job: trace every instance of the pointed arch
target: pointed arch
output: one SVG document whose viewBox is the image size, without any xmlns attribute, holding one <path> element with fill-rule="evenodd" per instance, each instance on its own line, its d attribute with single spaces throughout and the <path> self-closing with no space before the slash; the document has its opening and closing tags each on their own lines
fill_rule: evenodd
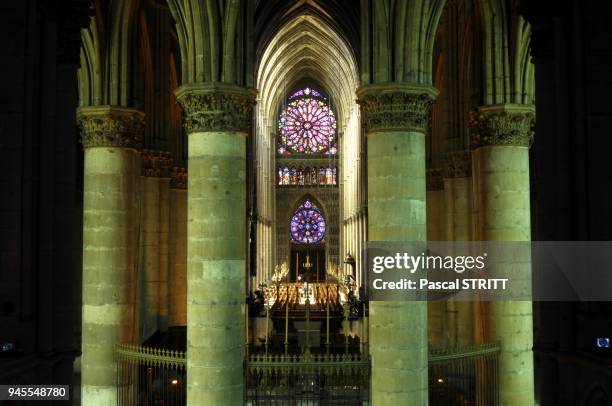
<svg viewBox="0 0 612 406">
<path fill-rule="evenodd" d="M 529 55 L 531 32 L 530 24 L 518 13 L 516 2 L 507 2 L 503 0 L 476 0 L 477 15 L 482 35 L 483 99 L 483 104 L 489 105 L 506 103 L 525 104 L 534 104 L 534 70 Z"/>
<path fill-rule="evenodd" d="M 321 245 L 325 243 L 327 235 L 327 227 L 323 211 L 314 202 L 314 198 L 306 196 L 302 198 L 300 205 L 293 210 L 289 223 L 289 235 L 292 244 L 298 244 Z"/>
<path fill-rule="evenodd" d="M 78 74 L 80 106 L 103 105 L 110 105 L 128 107 L 133 107 L 133 79 L 138 46 L 137 39 L 137 34 L 140 27 L 138 16 L 139 4 L 138 0 L 128 0 L 120 1 L 116 0 L 105 3 L 98 1 L 94 2 L 95 13 L 90 22 L 90 26 L 82 30 L 81 67 Z"/>
</svg>

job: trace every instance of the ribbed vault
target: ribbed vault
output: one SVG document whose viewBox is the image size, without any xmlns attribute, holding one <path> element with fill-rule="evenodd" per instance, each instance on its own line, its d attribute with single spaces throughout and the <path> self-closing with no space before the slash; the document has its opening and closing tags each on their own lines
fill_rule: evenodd
<svg viewBox="0 0 612 406">
<path fill-rule="evenodd" d="M 262 56 L 257 74 L 257 87 L 259 91 L 260 112 L 265 118 L 274 122 L 274 116 L 277 112 L 277 106 L 291 87 L 299 81 L 310 78 L 322 84 L 338 111 L 341 127 L 355 105 L 355 91 L 358 85 L 358 74 L 354 55 L 341 36 L 317 16 L 306 14 L 297 17 L 282 27 L 271 41 Z"/>
</svg>

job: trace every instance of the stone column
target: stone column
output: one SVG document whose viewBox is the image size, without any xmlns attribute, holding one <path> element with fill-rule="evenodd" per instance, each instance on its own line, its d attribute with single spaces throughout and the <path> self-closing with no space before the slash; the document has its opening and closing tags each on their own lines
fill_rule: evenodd
<svg viewBox="0 0 612 406">
<path fill-rule="evenodd" d="M 445 230 L 444 195 L 444 183 L 441 171 L 438 169 L 429 169 L 426 174 L 427 190 L 427 232 L 428 240 L 437 241 L 444 241 L 445 237 L 444 230 Z"/>
<path fill-rule="evenodd" d="M 458 151 L 450 154 L 450 161 L 452 166 L 453 176 L 453 233 L 455 241 L 469 241 L 473 239 L 472 232 L 473 223 L 472 220 L 472 198 L 471 171 L 472 167 L 470 150 L 466 151 Z M 474 344 L 474 303 L 469 301 L 457 301 L 455 307 L 457 316 L 456 337 L 455 346 L 460 347 L 466 347 Z"/>
<path fill-rule="evenodd" d="M 170 190 L 171 174 L 170 169 L 172 161 L 171 156 L 169 152 L 159 152 L 159 166 L 160 170 L 159 185 L 159 256 L 159 297 L 158 326 L 161 332 L 167 331 L 169 324 L 169 279 L 170 275 L 169 248 L 170 218 Z"/>
<path fill-rule="evenodd" d="M 478 108 L 470 116 L 475 201 L 478 209 L 478 239 L 493 241 L 530 241 L 530 215 L 529 148 L 533 138 L 534 111 L 532 106 L 518 105 L 492 105 Z M 501 348 L 499 372 L 500 404 L 507 406 L 534 405 L 532 301 L 495 301 L 487 304 L 487 340 L 500 342 Z"/>
<path fill-rule="evenodd" d="M 170 186 L 170 244 L 169 251 L 170 263 L 168 284 L 169 288 L 169 326 L 186 326 L 187 322 L 187 312 L 186 308 L 187 302 L 187 171 L 183 168 L 173 168 L 171 175 Z"/>
<path fill-rule="evenodd" d="M 452 167 L 447 164 L 443 170 L 443 184 L 444 228 L 444 240 L 449 241 L 453 241 L 455 236 L 454 221 L 455 212 L 454 207 L 454 183 Z M 443 301 L 444 309 L 444 320 L 443 324 L 444 328 L 443 334 L 444 348 L 455 348 L 457 340 L 457 315 L 456 302 L 452 300 Z"/>
<path fill-rule="evenodd" d="M 426 174 L 427 198 L 426 197 L 427 209 L 427 232 L 428 240 L 437 241 L 445 241 L 445 217 L 444 194 L 444 182 L 441 170 L 437 169 L 429 169 Z M 428 301 L 428 343 L 431 348 L 442 349 L 446 347 L 446 339 L 445 341 L 446 327 L 445 310 L 446 302 L 442 301 Z"/>
<path fill-rule="evenodd" d="M 470 151 L 456 151 L 449 154 L 448 161 L 447 176 L 449 177 L 447 185 L 451 188 L 448 192 L 450 218 L 447 223 L 453 241 L 470 241 L 472 237 L 472 196 L 471 173 L 472 165 Z M 449 347 L 464 347 L 474 344 L 474 302 L 448 300 L 447 305 L 448 315 Z"/>
<path fill-rule="evenodd" d="M 82 140 L 85 150 L 84 165 L 83 256 L 82 369 L 81 399 L 83 404 L 100 405 L 116 405 L 116 379 L 115 344 L 122 342 L 132 342 L 134 338 L 133 277 L 136 273 L 134 256 L 135 240 L 134 206 L 137 200 L 140 165 L 139 151 L 142 145 L 142 131 L 144 127 L 144 114 L 136 110 L 110 106 L 82 107 L 78 112 L 78 118 L 82 131 Z"/>
<path fill-rule="evenodd" d="M 459 241 L 469 241 L 472 237 L 472 196 L 471 173 L 472 168 L 470 151 L 457 151 L 450 154 L 449 158 L 453 179 L 452 186 L 453 212 L 452 223 L 454 240 Z"/>
<path fill-rule="evenodd" d="M 185 129 L 188 136 L 189 181 L 188 206 L 188 222 L 187 317 L 189 324 L 187 332 L 187 402 L 191 405 L 243 405 L 243 385 L 244 303 L 246 260 L 246 137 L 250 128 L 254 94 L 245 89 L 223 83 L 206 83 L 195 85 L 184 85 L 175 92 L 183 108 Z"/>
<path fill-rule="evenodd" d="M 429 122 L 432 104 L 438 92 L 430 86 L 393 83 L 392 84 L 363 86 L 357 91 L 363 114 L 367 137 L 368 193 L 368 240 L 373 241 L 426 241 L 425 133 Z M 428 391 L 427 302 L 383 302 L 370 303 L 370 351 L 372 355 L 372 404 L 377 405 L 426 405 L 428 401 Z"/>
<path fill-rule="evenodd" d="M 159 267 L 160 263 L 159 252 L 159 230 L 160 210 L 159 177 L 161 173 L 157 164 L 158 154 L 153 151 L 143 151 L 142 156 L 143 171 L 142 182 L 143 197 L 141 205 L 142 209 L 141 253 L 140 270 L 139 306 L 140 312 L 139 341 L 142 343 L 152 336 L 158 329 L 159 297 Z"/>
</svg>

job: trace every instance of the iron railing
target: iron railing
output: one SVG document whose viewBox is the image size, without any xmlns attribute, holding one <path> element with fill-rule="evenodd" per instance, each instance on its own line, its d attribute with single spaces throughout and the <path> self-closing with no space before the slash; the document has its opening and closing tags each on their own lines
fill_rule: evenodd
<svg viewBox="0 0 612 406">
<path fill-rule="evenodd" d="M 253 354 L 245 359 L 245 404 L 250 406 L 279 405 L 370 405 L 370 356 L 362 354 L 312 354 L 307 351 L 301 355 Z M 429 352 L 429 405 L 495 406 L 499 404 L 498 391 L 498 379 L 499 347 L 494 343 L 474 347 Z M 186 361 L 185 352 L 126 345 L 119 345 L 117 351 L 118 405 L 186 405 Z"/>
<path fill-rule="evenodd" d="M 498 380 L 499 346 L 495 344 L 486 344 L 478 346 L 438 351 L 430 351 L 428 372 L 429 376 L 429 402 L 430 406 L 460 405 L 465 406 L 495 406 L 499 405 L 498 389 L 499 385 Z"/>
<path fill-rule="evenodd" d="M 252 406 L 275 405 L 298 405 L 302 406 L 319 405 L 360 405 L 369 404 L 370 392 L 370 360 L 368 356 L 360 354 L 311 354 L 307 352 L 301 355 L 270 355 L 260 354 L 250 356 L 246 362 L 246 405 Z"/>
<path fill-rule="evenodd" d="M 186 404 L 186 359 L 185 352 L 129 345 L 118 345 L 117 350 L 117 405 L 122 406 L 152 406 L 156 405 L 177 406 Z"/>
</svg>

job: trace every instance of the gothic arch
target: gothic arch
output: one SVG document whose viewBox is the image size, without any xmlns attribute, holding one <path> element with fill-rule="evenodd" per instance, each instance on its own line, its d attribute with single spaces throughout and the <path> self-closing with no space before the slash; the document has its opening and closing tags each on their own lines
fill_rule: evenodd
<svg viewBox="0 0 612 406">
<path fill-rule="evenodd" d="M 506 103 L 523 104 L 534 104 L 534 68 L 529 55 L 531 35 L 531 27 L 515 9 L 518 7 L 517 2 L 507 2 L 503 0 L 476 0 L 476 7 L 479 27 L 482 33 L 483 99 L 485 104 L 489 105 Z"/>
<path fill-rule="evenodd" d="M 311 194 L 307 194 L 299 199 L 294 204 L 290 212 L 289 223 L 289 237 L 293 242 L 293 237 L 292 233 L 291 228 L 293 217 L 297 215 L 299 210 L 307 203 L 305 202 L 310 202 L 314 209 L 315 209 L 319 212 L 324 225 L 325 225 L 325 230 L 321 240 L 326 241 L 328 238 L 329 228 L 328 224 L 329 220 L 326 216 L 323 208 L 320 202 L 318 202 Z M 317 240 L 317 241 L 310 244 L 314 245 L 321 245 L 321 241 Z M 301 246 L 304 243 L 300 243 Z M 304 245 L 310 245 L 309 243 Z"/>
<path fill-rule="evenodd" d="M 133 107 L 133 88 L 135 48 L 137 34 L 140 27 L 138 16 L 139 4 L 138 0 L 130 0 L 105 2 L 99 0 L 94 3 L 95 15 L 91 18 L 90 26 L 82 31 L 81 68 L 78 73 L 80 106 L 109 105 L 128 107 Z"/>
<path fill-rule="evenodd" d="M 295 213 L 298 208 L 307 200 L 310 200 L 321 212 L 324 218 L 326 219 L 328 218 L 327 214 L 328 208 L 327 209 L 321 200 L 311 193 L 307 193 L 303 195 L 294 199 L 291 206 L 290 213 Z"/>
</svg>

